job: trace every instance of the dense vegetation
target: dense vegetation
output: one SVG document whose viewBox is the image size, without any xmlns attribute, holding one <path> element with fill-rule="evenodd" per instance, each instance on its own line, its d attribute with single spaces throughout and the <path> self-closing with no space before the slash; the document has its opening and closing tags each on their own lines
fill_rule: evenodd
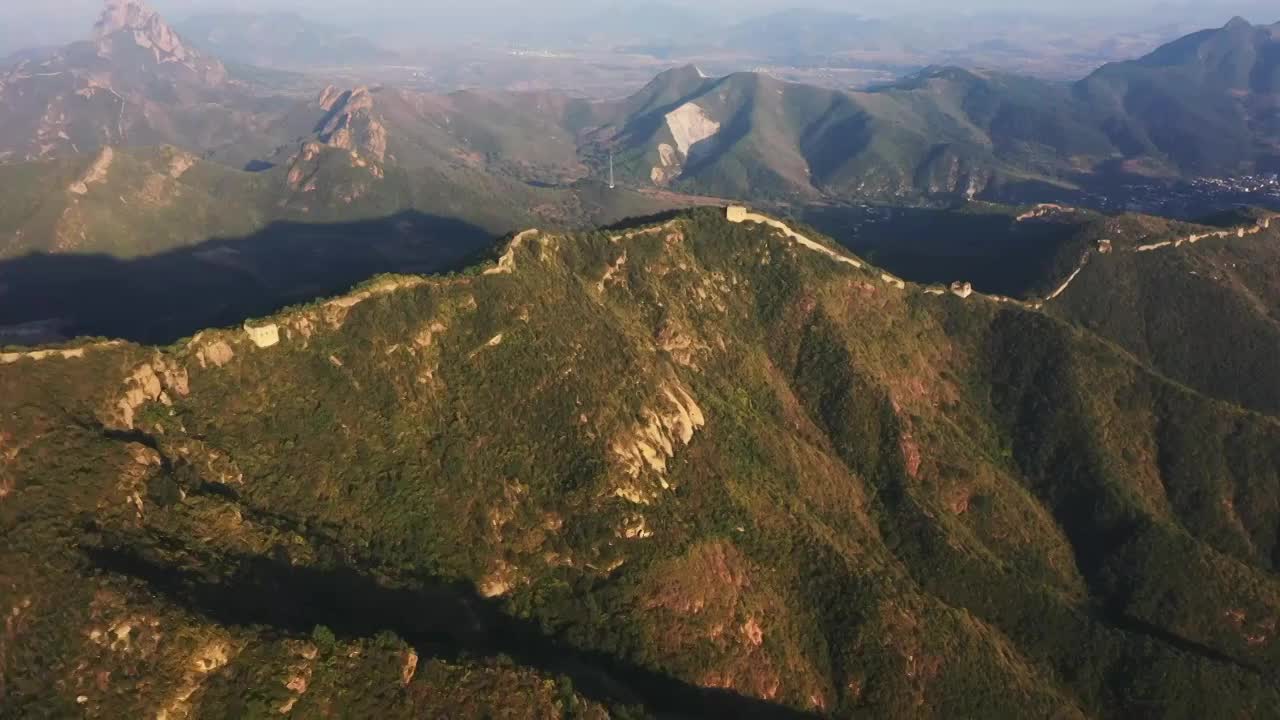
<svg viewBox="0 0 1280 720">
<path fill-rule="evenodd" d="M 80 358 L 23 359 L 0 367 L 0 717 L 184 717 L 748 717 L 1266 717 L 1280 707 L 1275 617 L 1280 610 L 1280 422 L 1176 384 L 1092 333 L 1022 306 L 903 290 L 756 226 L 731 225 L 709 209 L 635 231 L 523 235 L 497 264 L 438 278 L 379 277 L 337 303 L 312 302 L 252 324 L 275 324 L 281 342 L 260 348 L 241 330 L 209 331 L 165 348 L 122 345 L 89 348 Z"/>
<path fill-rule="evenodd" d="M 233 170 L 168 147 L 113 151 L 103 174 L 71 191 L 102 154 L 30 163 L 0 164 L 0 185 L 13 189 L 0 204 L 0 327 L 54 319 L 63 335 L 104 335 L 146 342 L 169 342 L 208 326 L 231 324 L 321 295 L 337 293 L 372 275 L 388 272 L 434 272 L 459 268 L 475 253 L 488 250 L 495 237 L 529 226 L 581 228 L 668 209 L 677 201 L 585 183 L 572 188 L 536 188 L 457 167 L 394 168 L 375 175 L 344 150 L 323 147 L 307 158 L 301 151 L 282 166 L 259 172 Z"/>
<path fill-rule="evenodd" d="M 1050 307 L 1053 312 L 1112 340 L 1168 376 L 1208 394 L 1273 416 L 1280 415 L 1280 228 L 1273 218 L 1271 230 L 1242 237 L 1208 238 L 1198 242 L 1146 252 L 1132 251 L 1140 243 L 1168 242 L 1212 230 L 1135 216 L 1109 220 L 1091 234 L 1115 238 L 1117 251 L 1109 254 L 1089 253 L 1087 268 Z M 1224 227 L 1251 227 L 1254 221 L 1250 215 L 1224 219 Z"/>
</svg>

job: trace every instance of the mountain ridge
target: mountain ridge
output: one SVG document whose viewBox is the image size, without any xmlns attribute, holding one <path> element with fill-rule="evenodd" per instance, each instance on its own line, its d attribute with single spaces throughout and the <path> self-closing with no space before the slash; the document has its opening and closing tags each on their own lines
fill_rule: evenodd
<svg viewBox="0 0 1280 720">
<path fill-rule="evenodd" d="M 1003 73 L 942 66 L 928 68 L 902 80 L 862 92 L 823 90 L 738 74 L 708 82 L 694 82 L 687 67 L 663 77 L 681 92 L 668 92 L 665 100 L 707 117 L 706 127 L 739 129 L 717 145 L 714 157 L 688 167 L 644 101 L 635 102 L 636 117 L 604 120 L 615 128 L 612 142 L 627 145 L 628 171 L 636 183 L 658 177 L 660 184 L 729 196 L 790 198 L 817 195 L 836 199 L 984 195 L 999 197 L 1003 187 L 1029 183 L 1076 185 L 1105 184 L 1136 175 L 1174 178 L 1188 174 L 1226 174 L 1265 171 L 1275 163 L 1280 127 L 1267 109 L 1280 75 L 1280 46 L 1272 29 L 1245 23 L 1200 33 L 1175 41 L 1138 60 L 1107 65 L 1072 86 Z M 753 121 L 790 115 L 795 118 L 756 129 Z M 747 92 L 748 84 L 773 85 L 766 94 Z M 657 90 L 650 87 L 636 96 L 643 99 Z"/>
<path fill-rule="evenodd" d="M 697 698 L 719 687 L 750 717 L 1061 714 L 1084 718 L 1138 710 L 1260 713 L 1275 703 L 1273 610 L 1280 605 L 1273 558 L 1280 423 L 1171 384 L 1084 330 L 1016 305 L 928 295 L 811 249 L 766 225 L 731 222 L 723 209 L 706 209 L 604 232 L 519 234 L 497 260 L 466 274 L 426 279 L 380 278 L 351 294 L 158 348 L 125 344 L 1 365 L 0 519 L 10 531 L 0 602 L 21 608 L 0 652 L 49 660 L 5 664 L 6 707 L 24 715 L 75 706 L 101 715 L 148 714 L 160 707 L 216 715 L 315 711 L 335 705 L 385 717 L 411 717 L 447 698 L 467 717 L 525 696 L 519 676 L 547 683 L 556 703 L 614 715 L 716 715 Z M 598 668 L 639 668 L 692 688 L 659 708 L 628 671 L 598 682 L 567 658 L 599 657 Z M 504 635 L 490 616 L 529 619 L 528 635 Z M 442 696 L 433 677 L 484 676 Z M 490 636 L 508 638 L 505 666 L 482 650 Z M 329 602 L 292 603 L 319 587 Z M 544 714 L 542 702 L 516 708 L 519 717 Z"/>
<path fill-rule="evenodd" d="M 552 94 L 462 92 L 440 97 L 389 88 L 369 89 L 380 101 L 376 123 L 407 147 L 396 155 L 400 164 L 457 163 L 524 181 L 559 184 L 606 174 L 608 154 L 614 154 L 618 172 L 630 186 L 742 199 L 782 201 L 1007 197 L 1031 188 L 1105 187 L 1134 178 L 1169 180 L 1190 176 L 1264 172 L 1280 160 L 1280 126 L 1268 104 L 1280 79 L 1280 42 L 1269 28 L 1236 23 L 1176 40 L 1140 60 L 1109 64 L 1073 85 L 987 71 L 938 66 L 868 91 L 848 92 L 780 82 L 751 72 L 710 79 L 693 65 L 666 71 L 625 99 L 593 102 Z M 67 50 L 41 66 L 21 65 L 1 80 L 19 114 L 0 137 L 0 151 L 13 161 L 89 149 L 102 144 L 177 144 L 238 166 L 267 161 L 329 119 L 328 110 L 295 98 L 256 96 L 218 63 L 188 48 L 153 12 L 121 0 L 106 11 L 101 28 L 114 28 L 91 58 Z M 84 80 L 101 63 L 120 66 L 112 77 L 152 77 L 180 100 L 164 100 L 145 87 Z"/>
</svg>

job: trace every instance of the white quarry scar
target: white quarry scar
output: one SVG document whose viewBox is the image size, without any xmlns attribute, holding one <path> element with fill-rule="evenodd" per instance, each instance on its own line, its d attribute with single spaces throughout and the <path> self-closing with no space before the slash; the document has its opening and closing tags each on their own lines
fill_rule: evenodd
<svg viewBox="0 0 1280 720">
<path fill-rule="evenodd" d="M 720 125 L 708 117 L 700 106 L 692 103 L 687 103 L 664 116 L 677 147 L 682 155 L 688 157 L 690 150 L 696 145 L 716 135 L 720 129 Z"/>
</svg>

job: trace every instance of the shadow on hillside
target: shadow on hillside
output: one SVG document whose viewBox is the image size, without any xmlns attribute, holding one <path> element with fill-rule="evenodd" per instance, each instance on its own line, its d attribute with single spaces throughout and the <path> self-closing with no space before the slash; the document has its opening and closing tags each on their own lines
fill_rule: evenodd
<svg viewBox="0 0 1280 720">
<path fill-rule="evenodd" d="M 206 328 L 239 324 L 246 318 L 269 314 L 283 307 L 342 292 L 379 273 L 431 273 L 458 270 L 475 261 L 492 248 L 494 239 L 487 231 L 463 221 L 411 211 L 373 220 L 332 224 L 276 223 L 248 237 L 211 239 L 197 245 L 141 258 L 123 260 L 106 255 L 34 254 L 0 262 L 0 328 L 51 320 L 64 336 L 102 336 L 163 345 Z M 57 338 L 8 334 L 0 329 L 0 343 L 47 342 Z"/>
<path fill-rule="evenodd" d="M 688 208 L 679 208 L 650 214 L 626 218 L 601 228 L 602 230 L 618 232 L 630 230 L 667 222 L 675 219 L 690 212 Z"/>
<path fill-rule="evenodd" d="M 910 281 L 926 284 L 968 281 L 983 292 L 1019 297 L 1036 291 L 1056 277 L 1058 255 L 1073 238 L 1080 225 L 1070 220 L 1017 223 L 1009 213 L 930 208 L 817 206 L 796 209 L 795 216 L 872 263 Z"/>
<path fill-rule="evenodd" d="M 718 689 L 701 688 L 608 655 L 569 647 L 544 634 L 536 624 L 506 615 L 497 602 L 481 598 L 469 584 L 426 578 L 405 587 L 390 587 L 380 580 L 345 565 L 319 568 L 293 565 L 287 557 L 238 556 L 211 558 L 205 549 L 185 546 L 181 538 L 166 536 L 147 538 L 168 551 L 181 548 L 209 564 L 198 568 L 175 568 L 126 543 L 86 549 L 90 560 L 101 571 L 132 577 L 184 607 L 222 625 L 265 628 L 272 632 L 307 638 L 317 626 L 326 626 L 342 639 L 371 638 L 384 631 L 392 632 L 413 646 L 420 657 L 490 659 L 502 656 L 545 673 L 570 677 L 577 692 L 599 702 L 624 705 L 640 704 L 663 717 L 798 719 L 816 716 Z"/>
</svg>

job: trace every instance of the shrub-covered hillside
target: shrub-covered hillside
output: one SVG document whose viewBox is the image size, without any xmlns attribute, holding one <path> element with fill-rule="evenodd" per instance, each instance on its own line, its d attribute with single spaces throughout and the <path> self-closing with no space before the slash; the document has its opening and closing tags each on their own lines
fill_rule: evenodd
<svg viewBox="0 0 1280 720">
<path fill-rule="evenodd" d="M 233 330 L 208 331 L 164 349 L 107 343 L 0 360 L 0 717 L 285 717 L 1269 717 L 1279 705 L 1280 422 L 1177 385 L 1091 333 L 1016 303 L 932 294 L 835 254 L 708 209 L 625 231 L 520 234 L 496 263 L 451 277 L 381 276 L 341 298 L 299 307 Z"/>
</svg>

